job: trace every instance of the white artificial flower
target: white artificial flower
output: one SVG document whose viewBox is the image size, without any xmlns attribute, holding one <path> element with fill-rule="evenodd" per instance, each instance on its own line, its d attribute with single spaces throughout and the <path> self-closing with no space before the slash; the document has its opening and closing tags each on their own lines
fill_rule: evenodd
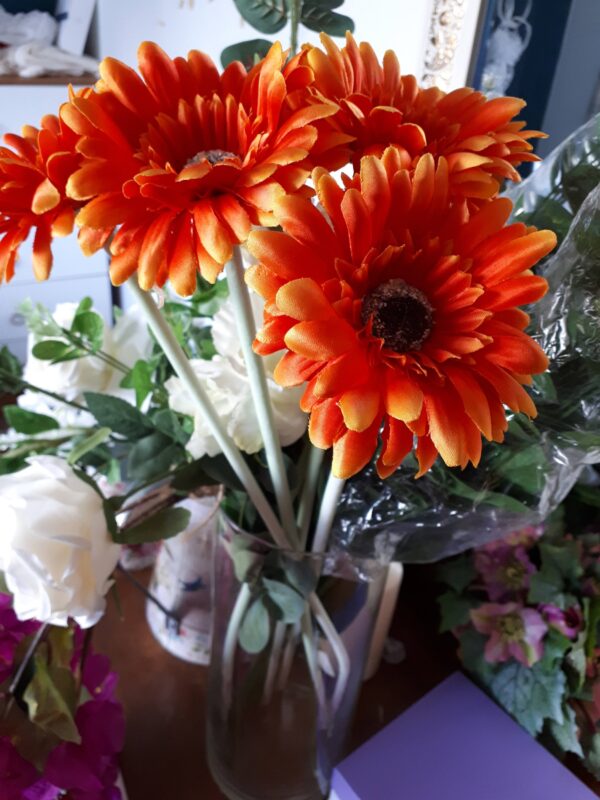
<svg viewBox="0 0 600 800">
<path fill-rule="evenodd" d="M 191 366 L 198 377 L 230 436 L 241 450 L 251 454 L 259 451 L 263 446 L 249 383 L 240 346 L 232 303 L 227 299 L 214 317 L 212 332 L 213 340 L 217 354 L 210 360 L 191 360 Z M 273 371 L 280 356 L 276 354 L 263 358 L 276 427 L 282 447 L 291 444 L 301 437 L 306 430 L 307 416 L 300 408 L 299 402 L 303 392 L 303 387 L 285 388 L 280 386 L 273 380 Z M 212 435 L 204 417 L 188 394 L 180 379 L 172 376 L 164 385 L 169 394 L 169 405 L 173 410 L 192 416 L 194 420 L 194 432 L 186 447 L 196 459 L 205 455 L 214 456 L 220 452 L 220 448 Z M 252 297 L 255 319 L 258 326 L 262 319 L 262 300 L 253 293 Z"/>
<path fill-rule="evenodd" d="M 124 374 L 96 356 L 90 355 L 77 359 L 56 363 L 37 359 L 32 353 L 32 349 L 39 339 L 33 334 L 29 335 L 28 354 L 23 377 L 25 381 L 59 395 L 72 402 L 83 403 L 85 391 L 110 394 L 134 403 L 134 391 L 118 387 Z M 151 338 L 138 307 L 134 306 L 123 314 L 112 329 L 105 325 L 103 343 L 101 349 L 116 358 L 129 368 L 133 367 L 137 360 L 149 358 L 152 347 Z M 27 390 L 17 399 L 18 405 L 25 409 L 54 417 L 63 428 L 89 426 L 95 424 L 92 415 L 74 408 L 35 391 Z M 57 305 L 52 317 L 63 328 L 70 328 L 78 303 L 62 303 Z"/>
<path fill-rule="evenodd" d="M 108 530 L 101 498 L 93 488 L 79 478 L 65 460 L 52 456 L 37 456 L 29 459 L 29 466 L 18 472 L 0 477 L 0 564 L 8 589 L 12 593 L 15 612 L 20 620 L 32 619 L 64 626 L 71 617 L 83 628 L 91 627 L 99 620 L 105 609 L 105 596 L 112 583 L 110 577 L 119 559 L 120 547 L 114 543 Z"/>
</svg>

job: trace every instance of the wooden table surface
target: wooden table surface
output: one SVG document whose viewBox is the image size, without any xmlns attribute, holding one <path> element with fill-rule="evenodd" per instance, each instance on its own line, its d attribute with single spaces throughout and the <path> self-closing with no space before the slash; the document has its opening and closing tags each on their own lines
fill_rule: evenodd
<svg viewBox="0 0 600 800">
<path fill-rule="evenodd" d="M 222 800 L 223 796 L 212 779 L 205 760 L 204 700 L 206 683 L 206 669 L 180 661 L 165 651 L 154 639 L 145 621 L 143 595 L 120 576 L 118 586 L 122 617 L 110 600 L 107 613 L 95 631 L 94 646 L 111 657 L 113 667 L 120 675 L 119 695 L 124 705 L 127 722 L 126 744 L 121 760 L 122 771 L 130 800 Z M 402 641 L 406 649 L 406 659 L 399 665 L 383 664 L 377 674 L 363 686 L 349 745 L 353 749 L 374 734 L 458 667 L 453 638 L 436 634 L 437 615 L 428 568 L 410 567 L 407 571 L 392 629 L 392 636 Z M 578 769 L 579 774 L 600 798 L 600 786 Z"/>
</svg>

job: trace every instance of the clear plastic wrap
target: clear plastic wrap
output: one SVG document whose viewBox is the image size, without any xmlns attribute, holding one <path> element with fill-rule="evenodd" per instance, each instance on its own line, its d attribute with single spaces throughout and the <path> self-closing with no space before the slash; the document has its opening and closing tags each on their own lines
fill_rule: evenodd
<svg viewBox="0 0 600 800">
<path fill-rule="evenodd" d="M 547 296 L 532 309 L 531 331 L 551 358 L 550 370 L 534 382 L 533 393 L 539 414 L 534 422 L 520 415 L 512 418 L 504 444 L 486 444 L 479 468 L 460 471 L 437 464 L 424 478 L 414 480 L 415 464 L 410 461 L 384 482 L 369 468 L 348 483 L 338 511 L 335 534 L 339 545 L 361 555 L 408 562 L 434 561 L 503 536 L 516 529 L 535 524 L 546 518 L 564 499 L 586 466 L 600 461 L 600 115 L 567 140 L 512 195 L 516 220 L 556 229 L 562 244 L 538 269 L 551 285 Z"/>
</svg>

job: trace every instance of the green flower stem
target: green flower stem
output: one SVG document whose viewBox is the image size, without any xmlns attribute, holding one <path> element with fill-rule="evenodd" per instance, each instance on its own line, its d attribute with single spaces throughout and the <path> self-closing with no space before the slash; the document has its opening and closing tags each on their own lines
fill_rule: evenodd
<svg viewBox="0 0 600 800">
<path fill-rule="evenodd" d="M 60 395 L 32 384 L 0 368 L 0 377 L 9 378 L 15 385 L 15 390 L 19 391 L 23 389 L 27 389 L 42 394 L 79 410 L 83 411 L 87 411 L 86 407 L 73 401 L 70 401 Z"/>
<path fill-rule="evenodd" d="M 291 23 L 290 36 L 290 41 L 291 55 L 296 55 L 298 48 L 298 35 L 300 20 L 302 0 L 291 0 L 290 5 L 290 19 Z"/>
<path fill-rule="evenodd" d="M 141 290 L 134 275 L 128 283 L 146 318 L 150 328 L 174 370 L 197 405 L 202 411 L 213 436 L 239 478 L 271 535 L 277 544 L 282 547 L 289 547 L 285 533 L 251 470 L 242 456 L 240 451 L 225 430 L 221 421 L 169 325 L 159 310 L 150 294 Z"/>
<path fill-rule="evenodd" d="M 49 628 L 49 623 L 46 622 L 42 624 L 33 637 L 26 652 L 24 657 L 11 681 L 8 691 L 11 696 L 14 696 L 19 687 L 20 682 L 36 652 L 37 648 L 46 634 Z"/>
<path fill-rule="evenodd" d="M 68 342 L 85 351 L 88 355 L 97 357 L 113 368 L 126 374 L 130 373 L 130 368 L 109 354 L 102 350 L 94 350 L 90 347 L 79 337 L 73 335 L 68 329 L 60 328 L 61 332 Z"/>
<path fill-rule="evenodd" d="M 281 521 L 288 538 L 293 544 L 297 544 L 298 540 L 294 510 L 280 443 L 277 432 L 262 358 L 253 352 L 252 345 L 256 335 L 256 330 L 250 295 L 244 279 L 244 268 L 240 248 L 234 247 L 233 259 L 226 267 L 226 275 L 232 304 L 234 308 L 239 337 L 259 427 L 264 444 L 269 470 L 274 488 Z"/>
<path fill-rule="evenodd" d="M 299 503 L 297 520 L 300 537 L 300 542 L 302 549 L 306 548 L 309 528 L 313 512 L 316 496 L 317 488 L 324 456 L 324 451 L 311 445 L 310 449 L 304 482 Z"/>
</svg>

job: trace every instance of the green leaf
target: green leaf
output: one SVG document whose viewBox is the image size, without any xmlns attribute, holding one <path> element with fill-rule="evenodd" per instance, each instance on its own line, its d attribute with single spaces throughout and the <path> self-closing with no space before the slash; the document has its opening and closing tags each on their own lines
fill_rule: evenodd
<svg viewBox="0 0 600 800">
<path fill-rule="evenodd" d="M 168 508 L 160 511 L 156 514 L 133 527 L 121 530 L 116 540 L 122 544 L 140 544 L 168 539 L 180 533 L 188 527 L 190 518 L 190 512 L 182 508 Z"/>
<path fill-rule="evenodd" d="M 586 650 L 586 654 L 589 659 L 593 658 L 598 640 L 598 628 L 600 624 L 600 597 L 595 597 L 590 600 L 588 620 L 587 621 L 587 636 L 585 648 Z"/>
<path fill-rule="evenodd" d="M 264 649 L 268 643 L 270 635 L 270 619 L 268 611 L 261 597 L 257 597 L 247 611 L 240 627 L 238 637 L 240 645 L 247 653 L 252 654 L 260 653 Z"/>
<path fill-rule="evenodd" d="M 71 344 L 58 340 L 48 339 L 39 342 L 33 346 L 32 351 L 33 356 L 41 360 L 57 362 L 66 358 L 68 360 L 72 350 Z"/>
<path fill-rule="evenodd" d="M 218 485 L 220 481 L 209 475 L 205 472 L 204 468 L 205 456 L 203 458 L 190 463 L 178 469 L 171 483 L 172 487 L 177 491 L 187 494 L 200 486 Z"/>
<path fill-rule="evenodd" d="M 313 565 L 303 557 L 297 559 L 290 555 L 282 557 L 280 565 L 290 585 L 306 599 L 315 589 L 317 584 L 317 576 Z"/>
<path fill-rule="evenodd" d="M 240 61 L 248 71 L 252 68 L 256 62 L 256 58 L 261 59 L 266 55 L 272 44 L 271 41 L 264 39 L 254 39 L 237 43 L 226 47 L 222 52 L 220 57 L 223 68 L 225 68 L 231 63 L 235 61 Z M 212 299 L 207 302 L 213 303 Z"/>
<path fill-rule="evenodd" d="M 15 405 L 10 406 L 5 406 L 3 410 L 8 425 L 13 428 L 16 432 L 29 435 L 34 435 L 59 428 L 58 422 L 52 417 L 27 410 Z"/>
<path fill-rule="evenodd" d="M 436 572 L 436 576 L 439 581 L 446 584 L 459 593 L 464 591 L 477 577 L 477 572 L 474 565 L 472 556 L 469 554 L 456 557 L 437 566 Z"/>
<path fill-rule="evenodd" d="M 156 428 L 170 438 L 180 445 L 185 446 L 191 436 L 184 429 L 177 414 L 173 411 L 169 409 L 161 409 L 153 415 L 152 420 Z"/>
<path fill-rule="evenodd" d="M 490 688 L 495 698 L 531 735 L 536 736 L 542 731 L 545 720 L 553 720 L 560 724 L 564 722 L 563 703 L 566 686 L 566 679 L 562 670 L 548 670 L 539 662 L 529 668 L 515 661 L 511 661 L 500 667 L 491 681 Z"/>
<path fill-rule="evenodd" d="M 73 320 L 71 327 L 71 333 L 78 334 L 95 353 L 102 347 L 104 337 L 104 322 L 101 316 L 95 312 L 86 310 L 87 311 L 77 312 Z"/>
<path fill-rule="evenodd" d="M 80 744 L 81 738 L 73 717 L 76 703 L 77 695 L 74 676 L 70 669 L 47 664 L 47 646 L 41 645 L 34 657 L 34 674 L 24 693 L 23 698 L 28 708 L 29 716 L 32 722 L 44 730 L 56 734 L 61 740 Z"/>
<path fill-rule="evenodd" d="M 484 650 L 487 638 L 472 628 L 468 628 L 463 631 L 459 638 L 460 646 L 459 655 L 462 663 L 466 670 L 480 680 L 488 687 L 495 673 L 495 667 L 485 660 L 484 654 Z"/>
<path fill-rule="evenodd" d="M 438 598 L 441 613 L 440 632 L 448 632 L 467 624 L 470 622 L 470 610 L 478 604 L 473 599 L 461 596 L 452 591 L 447 591 Z"/>
<path fill-rule="evenodd" d="M 283 621 L 288 624 L 294 624 L 300 620 L 304 611 L 305 605 L 305 599 L 293 588 L 282 582 L 266 578 L 263 578 L 262 582 L 272 602 L 277 606 L 281 613 Z"/>
<path fill-rule="evenodd" d="M 301 12 L 301 21 L 303 25 L 311 30 L 319 32 L 322 31 L 332 36 L 344 36 L 347 31 L 354 32 L 354 21 L 349 17 L 330 10 L 340 5 L 340 3 L 329 0 L 304 0 Z"/>
<path fill-rule="evenodd" d="M 153 430 L 153 425 L 149 418 L 124 400 L 113 396 L 90 392 L 86 392 L 84 396 L 89 410 L 101 427 L 108 427 L 114 432 L 123 436 L 129 440 L 136 440 L 146 435 Z"/>
<path fill-rule="evenodd" d="M 548 727 L 549 731 L 563 753 L 571 752 L 583 758 L 583 751 L 578 736 L 578 727 L 574 709 L 569 705 L 565 704 L 563 708 L 564 719 L 561 724 L 555 720 L 551 720 Z"/>
<path fill-rule="evenodd" d="M 111 434 L 111 429 L 106 427 L 101 427 L 91 433 L 73 447 L 68 457 L 68 462 L 71 466 L 81 459 L 85 455 L 108 440 Z"/>
<path fill-rule="evenodd" d="M 148 395 L 152 392 L 154 385 L 152 378 L 154 370 L 152 366 L 143 360 L 138 360 L 128 374 L 124 376 L 120 384 L 121 388 L 134 389 L 136 397 L 136 406 L 140 407 Z"/>
<path fill-rule="evenodd" d="M 288 20 L 288 13 L 286 0 L 234 0 L 236 6 L 242 17 L 256 29 L 262 33 L 271 34 L 278 32 L 285 26 Z"/>
<path fill-rule="evenodd" d="M 76 310 L 75 316 L 84 312 L 90 311 L 93 306 L 93 302 L 91 297 L 84 297 L 80 302 Z"/>
<path fill-rule="evenodd" d="M 16 380 L 21 377 L 23 370 L 21 363 L 17 357 L 13 355 L 7 346 L 2 346 L 0 349 L 0 369 Z"/>
<path fill-rule="evenodd" d="M 18 311 L 24 316 L 29 331 L 39 336 L 48 337 L 53 337 L 60 336 L 62 332 L 59 325 L 55 321 L 50 312 L 46 307 L 39 303 L 34 305 L 28 297 L 18 307 Z"/>
<path fill-rule="evenodd" d="M 231 555 L 234 566 L 234 570 L 237 580 L 241 583 L 248 581 L 255 567 L 261 560 L 260 555 L 252 551 L 248 542 L 241 536 L 236 536 L 232 539 L 231 548 Z"/>
<path fill-rule="evenodd" d="M 562 188 L 574 213 L 578 211 L 588 195 L 600 182 L 600 169 L 588 163 L 580 163 L 563 175 Z"/>
<path fill-rule="evenodd" d="M 171 468 L 174 462 L 181 459 L 184 455 L 182 448 L 161 432 L 154 432 L 140 439 L 131 447 L 127 463 L 127 473 L 129 478 L 133 480 L 147 481 L 156 475 L 161 475 Z"/>
<path fill-rule="evenodd" d="M 73 628 L 67 627 L 51 626 L 47 635 L 46 640 L 49 646 L 50 654 L 50 658 L 52 665 L 70 670 L 74 649 L 74 637 Z"/>
<path fill-rule="evenodd" d="M 595 777 L 600 781 L 600 731 L 592 736 L 588 743 L 587 743 L 584 762 L 586 766 Z"/>
<path fill-rule="evenodd" d="M 501 458 L 496 467 L 498 473 L 512 484 L 529 494 L 536 495 L 540 492 L 545 478 L 545 467 L 547 459 L 541 445 L 535 444 Z"/>
</svg>

